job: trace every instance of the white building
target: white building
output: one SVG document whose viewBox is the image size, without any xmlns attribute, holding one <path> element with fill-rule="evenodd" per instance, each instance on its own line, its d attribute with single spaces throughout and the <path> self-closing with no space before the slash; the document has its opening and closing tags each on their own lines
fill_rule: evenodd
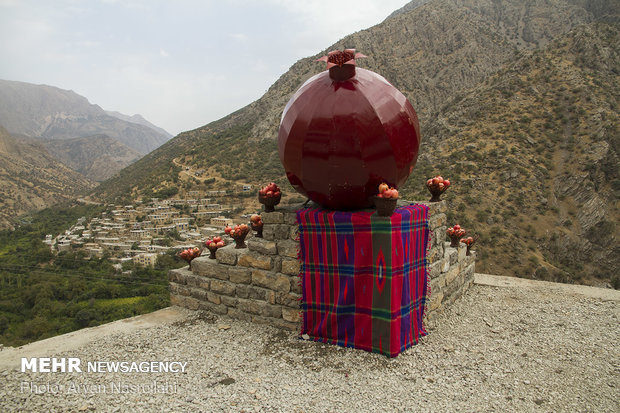
<svg viewBox="0 0 620 413">
<path fill-rule="evenodd" d="M 233 220 L 229 218 L 227 218 L 223 216 L 218 216 L 220 217 L 211 218 L 210 223 L 213 226 L 220 228 L 224 228 L 227 226 L 233 226 Z"/>
<path fill-rule="evenodd" d="M 135 265 L 140 265 L 145 267 L 147 266 L 154 267 L 157 261 L 157 254 L 151 253 L 143 253 L 137 255 L 133 257 L 133 261 Z"/>
</svg>

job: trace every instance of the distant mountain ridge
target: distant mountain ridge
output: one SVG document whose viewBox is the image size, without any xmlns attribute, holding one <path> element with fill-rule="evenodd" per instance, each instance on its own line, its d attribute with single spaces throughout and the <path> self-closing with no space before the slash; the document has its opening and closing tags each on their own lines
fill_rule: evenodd
<svg viewBox="0 0 620 413">
<path fill-rule="evenodd" d="M 169 138 L 167 139 L 174 137 L 164 129 L 153 124 L 147 120 L 139 114 L 135 114 L 131 116 L 123 114 L 119 112 L 115 111 L 104 111 L 109 115 L 125 121 L 145 126 L 150 128 Z"/>
<path fill-rule="evenodd" d="M 146 126 L 138 120 L 128 121 L 106 113 L 99 105 L 90 104 L 86 98 L 70 91 L 47 85 L 36 85 L 19 81 L 0 80 L 0 123 L 11 133 L 48 139 L 70 139 L 96 135 L 106 135 L 143 154 L 147 153 L 158 147 L 171 137 L 167 132 L 155 129 L 147 122 Z"/>
<path fill-rule="evenodd" d="M 41 140 L 41 142 L 53 157 L 93 181 L 102 181 L 111 177 L 120 170 L 134 162 L 142 156 L 139 152 L 106 135 L 91 136 L 69 139 Z"/>
</svg>

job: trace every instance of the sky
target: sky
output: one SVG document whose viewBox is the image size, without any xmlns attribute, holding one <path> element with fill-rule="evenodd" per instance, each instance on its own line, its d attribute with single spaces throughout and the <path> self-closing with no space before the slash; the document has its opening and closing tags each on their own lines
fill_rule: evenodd
<svg viewBox="0 0 620 413">
<path fill-rule="evenodd" d="M 50 85 L 76 92 L 104 109 L 132 115 L 137 113 L 174 135 L 199 127 L 227 115 L 261 97 L 271 85 L 299 59 L 314 55 L 347 35 L 380 23 L 392 12 L 406 4 L 408 0 L 143 0 L 0 0 L 0 79 Z"/>
</svg>

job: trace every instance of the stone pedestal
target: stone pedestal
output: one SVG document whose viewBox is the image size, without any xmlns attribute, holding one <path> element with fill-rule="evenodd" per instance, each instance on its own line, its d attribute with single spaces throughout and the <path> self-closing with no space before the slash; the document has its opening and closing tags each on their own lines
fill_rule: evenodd
<svg viewBox="0 0 620 413">
<path fill-rule="evenodd" d="M 263 323 L 297 331 L 301 329 L 300 309 L 301 291 L 299 275 L 300 266 L 297 256 L 298 249 L 296 212 L 302 204 L 277 206 L 275 212 L 260 214 L 264 223 L 263 238 L 251 237 L 246 238 L 248 249 L 234 249 L 234 242 L 216 251 L 216 261 L 203 256 L 192 260 L 191 269 L 176 269 L 169 272 L 169 286 L 172 304 L 195 310 L 207 310 L 215 313 L 259 323 Z M 431 233 L 431 248 L 427 257 L 431 291 L 427 314 L 430 319 L 460 297 L 473 282 L 475 252 L 470 256 L 465 256 L 465 246 L 461 245 L 458 250 L 450 247 L 446 241 L 446 203 L 429 203 L 429 225 Z"/>
</svg>

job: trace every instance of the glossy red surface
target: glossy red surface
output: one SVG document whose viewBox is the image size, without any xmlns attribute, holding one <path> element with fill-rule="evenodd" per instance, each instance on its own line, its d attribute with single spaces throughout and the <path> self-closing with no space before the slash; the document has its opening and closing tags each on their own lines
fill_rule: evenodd
<svg viewBox="0 0 620 413">
<path fill-rule="evenodd" d="M 279 154 L 289 180 L 296 190 L 326 208 L 340 210 L 348 210 L 369 207 L 380 183 L 385 182 L 397 188 L 404 184 L 416 164 L 420 140 L 419 122 L 414 109 L 404 95 L 378 74 L 365 69 L 355 68 L 355 76 L 345 81 L 333 81 L 327 70 L 311 78 L 298 90 L 285 107 L 281 122 L 278 139 Z"/>
</svg>

